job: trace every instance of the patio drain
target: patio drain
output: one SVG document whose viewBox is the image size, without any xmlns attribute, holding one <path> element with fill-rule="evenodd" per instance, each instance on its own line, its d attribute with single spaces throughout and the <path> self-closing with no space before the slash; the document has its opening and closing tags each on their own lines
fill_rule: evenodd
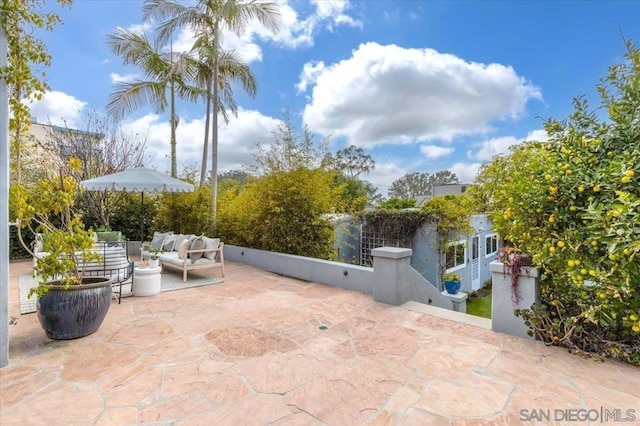
<svg viewBox="0 0 640 426">
<path fill-rule="evenodd" d="M 328 329 L 328 327 L 324 325 L 320 325 L 322 326 L 319 326 L 319 330 L 322 330 L 323 331 Z"/>
</svg>

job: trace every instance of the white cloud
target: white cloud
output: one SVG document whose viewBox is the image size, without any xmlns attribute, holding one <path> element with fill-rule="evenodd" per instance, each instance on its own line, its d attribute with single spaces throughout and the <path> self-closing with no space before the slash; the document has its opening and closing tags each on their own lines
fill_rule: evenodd
<svg viewBox="0 0 640 426">
<path fill-rule="evenodd" d="M 485 133 L 491 130 L 491 123 L 496 120 L 517 119 L 523 114 L 527 100 L 541 97 L 541 91 L 521 77 L 509 66 L 469 62 L 450 54 L 443 54 L 431 49 L 412 49 L 392 45 L 384 46 L 371 42 L 359 45 L 350 58 L 317 70 L 312 63 L 305 69 L 319 71 L 314 73 L 303 71 L 298 88 L 312 87 L 312 101 L 305 108 L 304 119 L 311 129 L 320 133 L 346 137 L 350 143 L 367 147 L 388 143 L 410 143 L 433 140 L 449 141 L 456 136 Z"/>
<path fill-rule="evenodd" d="M 59 91 L 49 91 L 44 94 L 42 100 L 36 100 L 30 106 L 31 116 L 37 118 L 38 122 L 62 126 L 66 125 L 72 128 L 76 127 L 80 125 L 82 111 L 87 103 L 79 100 L 72 96 Z"/>
<path fill-rule="evenodd" d="M 528 133 L 524 140 L 529 141 L 533 141 L 544 142 L 549 140 L 549 136 L 548 135 L 544 129 L 537 129 L 539 130 L 535 130 Z"/>
<path fill-rule="evenodd" d="M 128 31 L 137 33 L 142 34 L 144 34 L 152 29 L 153 23 L 151 22 L 142 22 L 144 23 L 130 25 L 125 29 Z"/>
<path fill-rule="evenodd" d="M 287 0 L 276 1 L 279 10 L 280 30 L 274 34 L 256 20 L 250 21 L 246 27 L 244 32 L 240 37 L 227 30 L 223 35 L 222 44 L 224 49 L 237 51 L 244 62 L 249 63 L 262 60 L 262 50 L 258 42 L 270 42 L 277 46 L 293 49 L 314 45 L 313 34 L 323 27 L 331 31 L 342 25 L 362 28 L 362 22 L 346 14 L 351 4 L 346 0 L 314 0 L 315 11 L 303 19 Z M 184 28 L 178 34 L 172 45 L 174 51 L 189 51 L 193 45 L 194 39 L 194 33 L 192 29 Z M 147 31 L 151 28 L 148 24 L 130 26 L 129 30 Z"/>
<path fill-rule="evenodd" d="M 110 73 L 110 77 L 112 82 L 112 84 L 123 83 L 130 83 L 140 78 L 139 74 L 126 74 L 122 75 L 117 73 Z"/>
<path fill-rule="evenodd" d="M 469 157 L 484 161 L 488 161 L 496 155 L 508 152 L 509 147 L 519 143 L 523 140 L 510 136 L 498 137 L 489 139 L 481 142 L 481 149 L 476 153 L 471 153 Z"/>
<path fill-rule="evenodd" d="M 493 138 L 483 141 L 478 144 L 481 148 L 476 153 L 470 152 L 468 157 L 483 161 L 489 161 L 496 155 L 504 154 L 508 152 L 510 147 L 518 144 L 524 141 L 537 141 L 542 142 L 548 140 L 548 136 L 544 130 L 540 129 L 529 132 L 524 138 L 517 138 L 513 136 L 506 136 Z"/>
<path fill-rule="evenodd" d="M 455 150 L 451 147 L 446 147 L 431 145 L 421 145 L 419 150 L 429 158 L 433 158 L 433 159 L 442 157 L 446 156 L 450 154 Z"/>
<path fill-rule="evenodd" d="M 367 175 L 363 176 L 364 179 L 370 182 L 377 187 L 380 193 L 384 196 L 388 196 L 388 189 L 392 182 L 404 176 L 408 171 L 402 167 L 398 166 L 398 162 L 387 159 L 382 161 L 376 161 L 375 169 Z"/>
<path fill-rule="evenodd" d="M 307 90 L 307 86 L 315 81 L 319 75 L 323 73 L 325 69 L 325 64 L 321 61 L 317 62 L 309 62 L 304 64 L 303 70 L 300 76 L 300 80 L 296 87 L 299 92 L 304 92 Z"/>
<path fill-rule="evenodd" d="M 219 158 L 218 170 L 222 171 L 238 169 L 253 162 L 253 155 L 257 143 L 262 145 L 271 143 L 273 138 L 272 133 L 276 128 L 279 120 L 263 115 L 259 111 L 239 109 L 237 118 L 233 117 L 227 126 L 220 117 L 219 142 L 218 152 Z M 147 135 L 147 155 L 152 158 L 151 165 L 162 171 L 168 172 L 170 168 L 170 126 L 168 120 L 156 114 L 148 114 L 137 119 L 124 121 L 122 127 L 125 133 L 132 134 Z M 196 165 L 199 169 L 202 159 L 202 151 L 204 135 L 204 117 L 191 120 L 181 120 L 176 133 L 177 143 L 176 147 L 177 153 L 178 170 L 187 165 Z M 210 148 L 208 154 L 210 162 Z"/>
<path fill-rule="evenodd" d="M 472 183 L 475 179 L 481 165 L 480 163 L 455 163 L 448 169 L 456 174 L 456 175 L 462 183 Z"/>
<path fill-rule="evenodd" d="M 316 12 L 317 19 L 320 21 L 327 20 L 327 28 L 333 32 L 333 25 L 344 25 L 362 28 L 362 22 L 353 18 L 344 12 L 350 7 L 349 0 L 311 0 L 311 3 L 315 5 L 317 9 Z"/>
</svg>

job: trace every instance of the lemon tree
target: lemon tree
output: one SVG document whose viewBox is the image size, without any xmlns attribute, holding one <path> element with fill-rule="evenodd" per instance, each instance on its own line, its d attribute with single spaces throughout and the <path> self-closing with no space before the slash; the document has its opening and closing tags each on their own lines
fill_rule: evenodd
<svg viewBox="0 0 640 426">
<path fill-rule="evenodd" d="M 510 155 L 498 157 L 482 168 L 477 180 L 479 197 L 491 214 L 497 231 L 519 249 L 531 253 L 535 264 L 541 268 L 542 303 L 523 314 L 535 333 L 546 341 L 640 363 L 640 51 L 629 41 L 624 63 L 610 67 L 608 75 L 596 86 L 601 98 L 600 108 L 593 112 L 584 98 L 574 99 L 574 113 L 565 120 L 548 119 L 545 125 L 550 141 L 525 143 L 512 148 Z"/>
</svg>

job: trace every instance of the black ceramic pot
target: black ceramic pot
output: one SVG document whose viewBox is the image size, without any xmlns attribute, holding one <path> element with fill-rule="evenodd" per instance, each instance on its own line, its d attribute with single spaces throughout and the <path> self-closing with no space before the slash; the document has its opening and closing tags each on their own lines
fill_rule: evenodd
<svg viewBox="0 0 640 426">
<path fill-rule="evenodd" d="M 65 340 L 79 338 L 94 333 L 101 325 L 110 307 L 112 296 L 112 280 L 104 277 L 92 277 L 83 279 L 83 284 L 71 286 L 67 291 L 60 285 L 55 285 L 41 297 L 37 300 L 37 315 L 42 327 L 49 338 L 57 340 Z"/>
</svg>

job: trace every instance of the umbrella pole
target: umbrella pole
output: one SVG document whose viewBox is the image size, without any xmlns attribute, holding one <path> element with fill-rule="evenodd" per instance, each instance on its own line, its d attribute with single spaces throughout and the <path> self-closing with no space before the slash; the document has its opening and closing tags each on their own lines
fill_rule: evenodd
<svg viewBox="0 0 640 426">
<path fill-rule="evenodd" d="M 144 243 L 144 191 L 141 191 L 141 216 L 140 220 L 141 228 L 141 244 Z"/>
</svg>

